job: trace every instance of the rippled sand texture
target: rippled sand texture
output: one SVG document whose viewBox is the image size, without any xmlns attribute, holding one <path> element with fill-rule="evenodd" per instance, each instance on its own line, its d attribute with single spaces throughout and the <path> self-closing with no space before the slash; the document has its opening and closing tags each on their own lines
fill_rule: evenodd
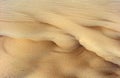
<svg viewBox="0 0 120 78">
<path fill-rule="evenodd" d="M 114 0 L 75 0 L 19 0 L 21 1 L 15 0 L 0 0 L 0 47 L 0 53 L 1 51 L 0 58 L 0 78 L 120 78 L 120 41 L 119 43 L 120 37 L 120 18 L 119 10 L 120 12 L 119 5 L 120 1 Z"/>
</svg>

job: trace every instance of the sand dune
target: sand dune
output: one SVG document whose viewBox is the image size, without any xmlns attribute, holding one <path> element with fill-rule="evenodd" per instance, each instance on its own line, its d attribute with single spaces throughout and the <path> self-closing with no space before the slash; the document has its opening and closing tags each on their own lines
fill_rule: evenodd
<svg viewBox="0 0 120 78">
<path fill-rule="evenodd" d="M 0 58 L 0 77 L 3 78 L 120 78 L 120 46 L 119 42 L 120 38 L 120 20 L 119 9 L 118 7 L 120 2 L 116 0 L 115 1 L 109 0 L 94 0 L 96 1 L 88 0 L 32 0 L 19 0 L 21 1 L 13 0 L 9 0 L 3 1 L 1 0 L 0 7 L 0 33 L 1 37 L 0 38 L 1 53 Z"/>
</svg>

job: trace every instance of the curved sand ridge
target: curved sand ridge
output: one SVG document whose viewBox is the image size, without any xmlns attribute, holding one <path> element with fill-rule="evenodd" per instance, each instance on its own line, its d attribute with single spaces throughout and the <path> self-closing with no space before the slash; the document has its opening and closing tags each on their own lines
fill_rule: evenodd
<svg viewBox="0 0 120 78">
<path fill-rule="evenodd" d="M 74 51 L 82 46 L 89 51 L 93 52 L 107 61 L 111 62 L 115 64 L 120 65 L 120 45 L 119 41 L 120 37 L 120 24 L 119 13 L 118 15 L 107 8 L 110 8 L 102 5 L 108 4 L 105 2 L 102 3 L 102 1 L 98 2 L 96 2 L 100 0 L 96 0 L 95 2 L 87 2 L 83 0 L 80 0 L 83 2 L 75 1 L 65 1 L 61 2 L 58 0 L 58 2 L 53 0 L 49 1 L 35 0 L 33 5 L 29 5 L 34 2 L 31 0 L 27 2 L 30 4 L 28 4 L 22 0 L 19 2 L 9 2 L 5 5 L 2 7 L 6 8 L 2 10 L 0 24 L 0 34 L 14 39 L 17 39 L 16 43 L 20 44 L 19 43 L 19 39 L 28 42 L 31 40 L 36 42 L 43 41 L 49 41 L 53 43 L 54 43 L 54 45 L 50 43 L 53 47 L 49 47 L 55 51 L 60 52 L 65 52 L 69 53 Z M 7 42 L 5 43 L 8 44 L 13 44 L 11 43 Z M 41 5 L 38 3 L 42 3 Z M 4 1 L 3 4 L 5 4 Z M 25 46 L 27 45 L 28 47 L 27 43 Z M 43 46 L 46 47 L 46 46 L 47 45 Z M 7 7 L 10 6 L 9 8 Z M 13 50 L 16 51 L 18 50 Z"/>
</svg>

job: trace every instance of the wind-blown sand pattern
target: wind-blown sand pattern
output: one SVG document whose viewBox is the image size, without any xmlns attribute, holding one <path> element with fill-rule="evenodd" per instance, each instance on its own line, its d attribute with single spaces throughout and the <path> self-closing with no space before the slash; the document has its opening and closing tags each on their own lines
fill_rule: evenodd
<svg viewBox="0 0 120 78">
<path fill-rule="evenodd" d="M 119 7 L 120 1 L 116 0 L 77 0 L 19 0 L 21 1 L 15 0 L 0 0 L 0 46 L 0 50 L 1 54 L 0 55 L 0 78 L 120 78 L 120 15 L 120 11 Z"/>
</svg>

